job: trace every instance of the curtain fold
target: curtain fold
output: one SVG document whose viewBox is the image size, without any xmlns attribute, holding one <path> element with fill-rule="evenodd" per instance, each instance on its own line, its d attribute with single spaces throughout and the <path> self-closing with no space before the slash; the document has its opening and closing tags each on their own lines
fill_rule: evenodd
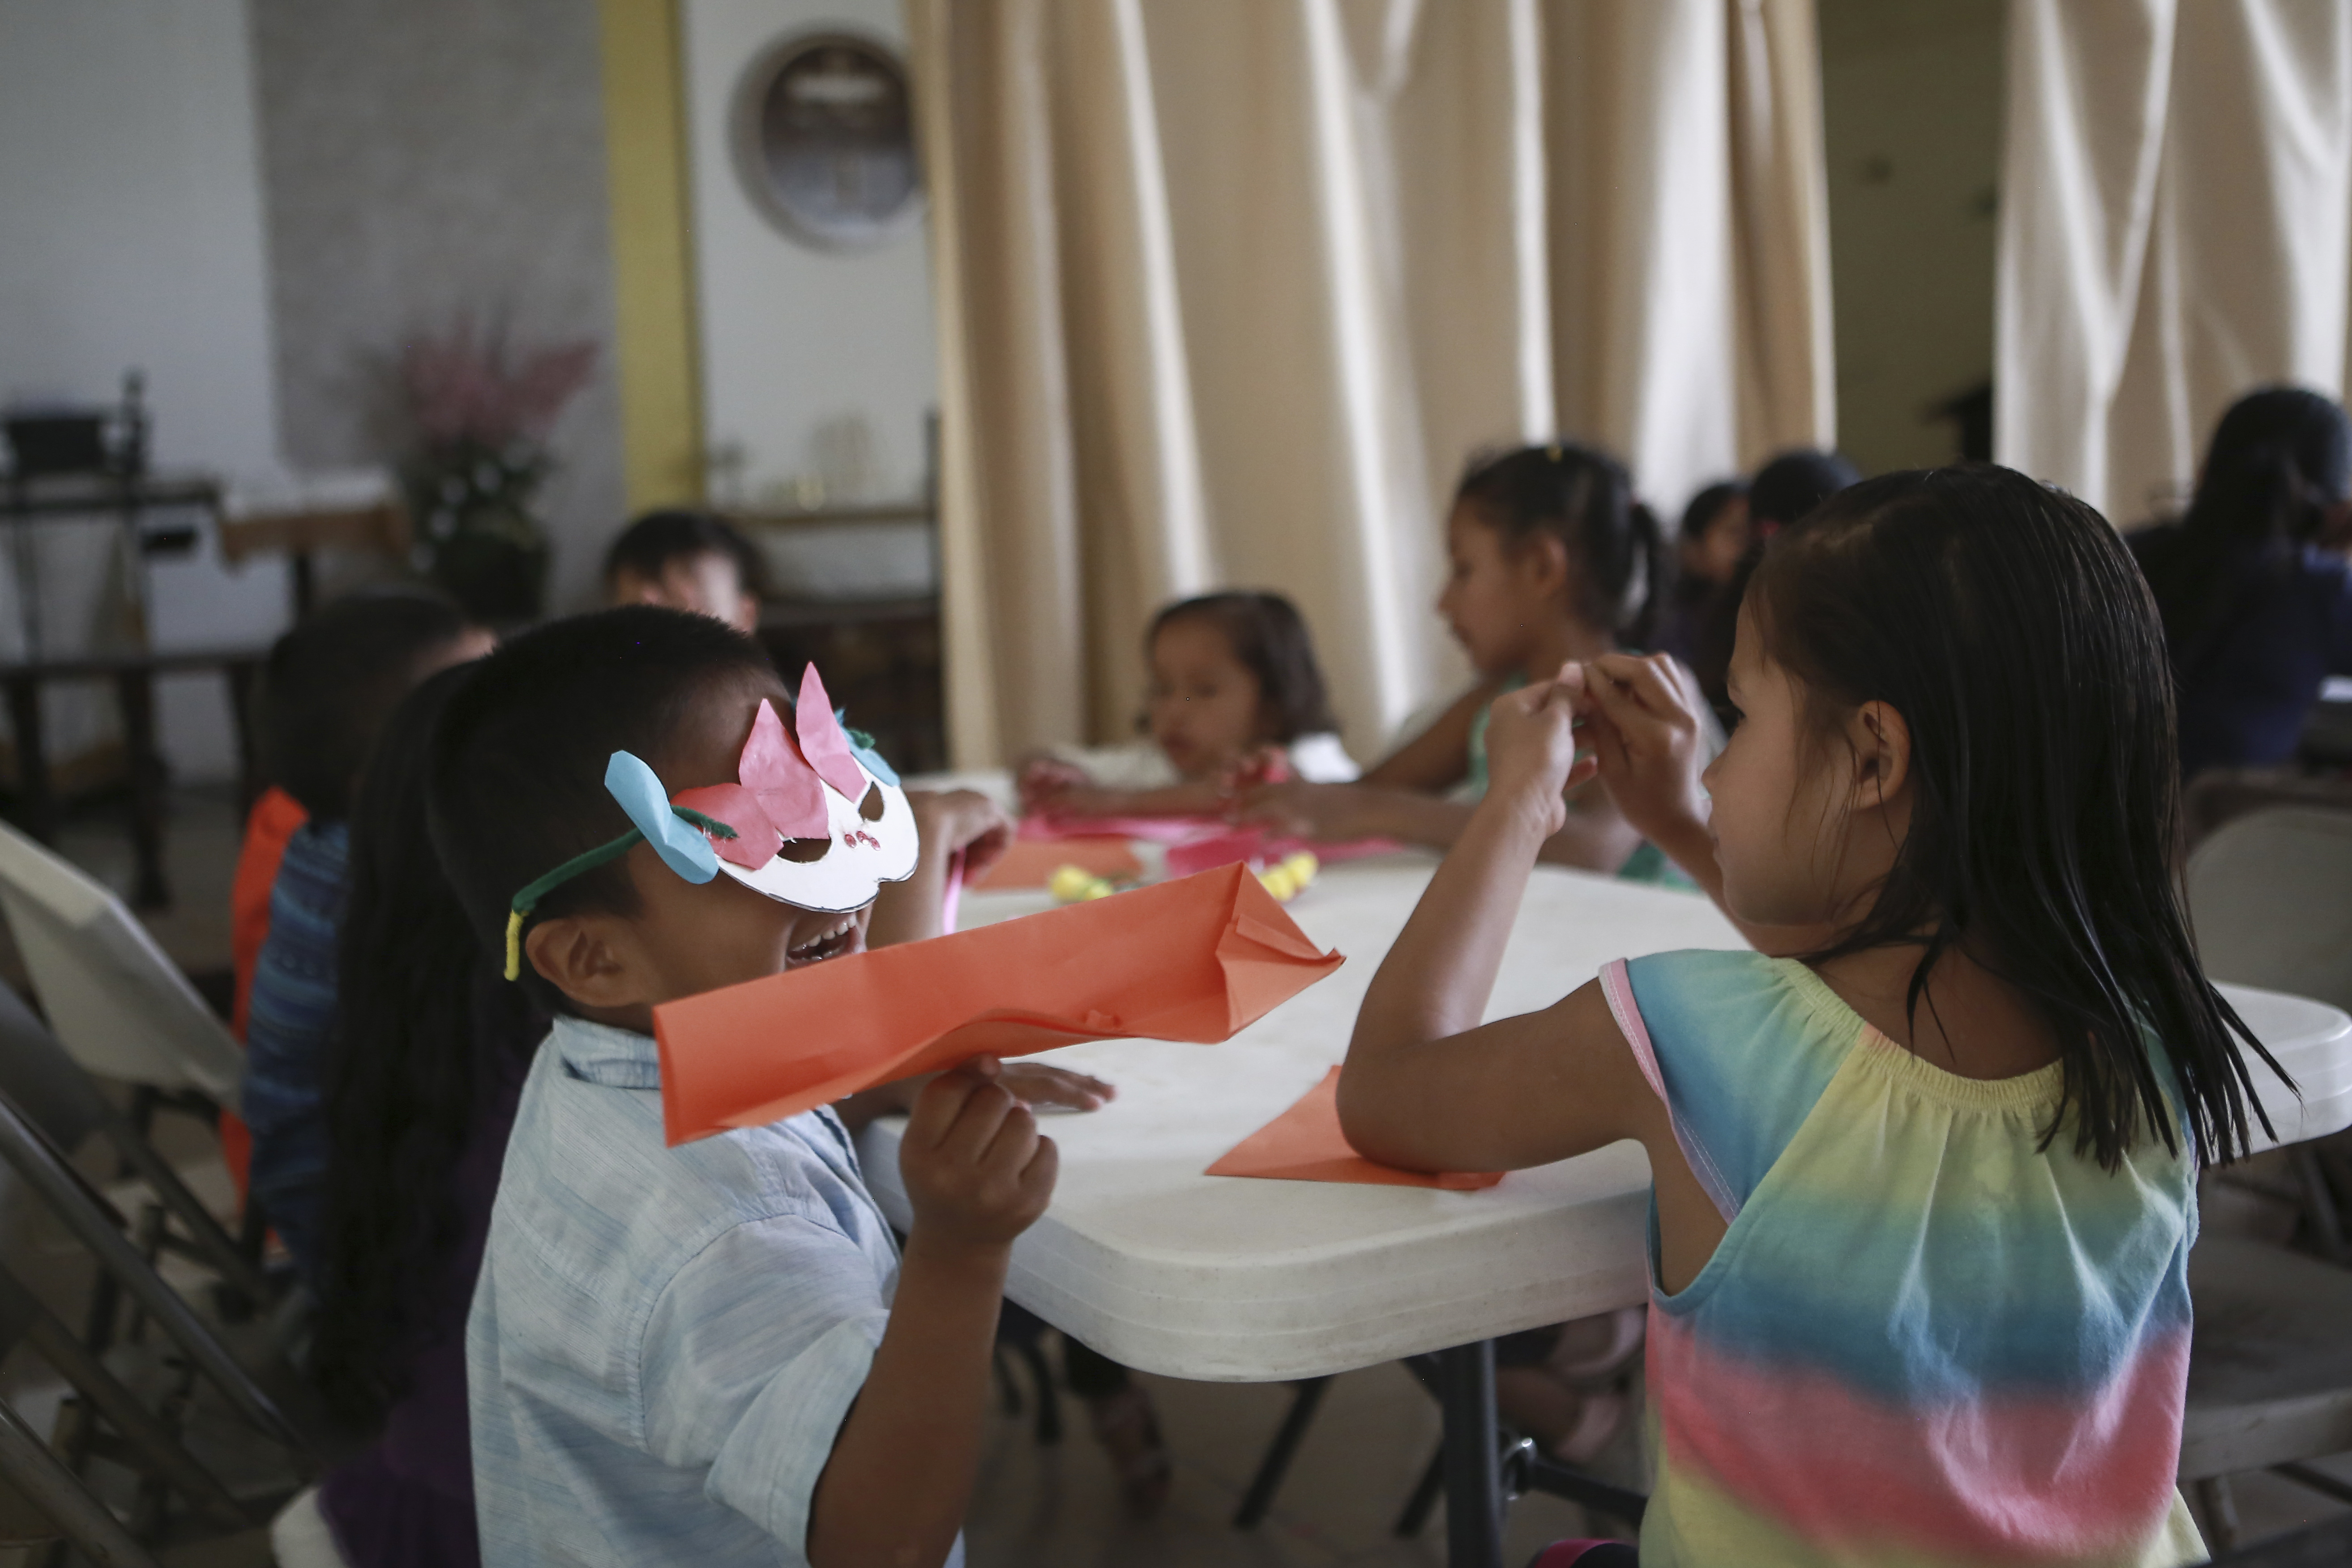
<svg viewBox="0 0 2352 1568">
<path fill-rule="evenodd" d="M 1006 760 L 1041 743 L 1129 733 L 1142 689 L 1141 629 L 1159 603 L 1222 585 L 1274 587 L 1295 598 L 1313 627 L 1351 746 L 1370 754 L 1402 714 L 1465 671 L 1430 607 L 1443 574 L 1442 509 L 1470 451 L 1564 433 L 1602 440 L 1627 457 L 1649 497 L 1666 505 L 1778 446 L 1833 437 L 1819 100 L 1811 0 L 909 0 L 941 333 L 943 584 L 950 749 L 961 766 Z"/>
<path fill-rule="evenodd" d="M 1996 310 L 1996 453 L 2002 461 L 2069 488 L 2126 527 L 2179 502 L 2191 484 L 2203 443 L 2225 405 L 2255 384 L 2285 380 L 2343 395 L 2352 285 L 2352 11 L 2288 0 L 2011 0 L 2002 209 Z"/>
</svg>

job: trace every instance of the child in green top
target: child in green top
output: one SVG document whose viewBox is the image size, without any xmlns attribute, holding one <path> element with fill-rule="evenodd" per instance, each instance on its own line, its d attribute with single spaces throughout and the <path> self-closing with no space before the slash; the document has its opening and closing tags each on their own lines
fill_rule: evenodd
<svg viewBox="0 0 2352 1568">
<path fill-rule="evenodd" d="M 1445 849 L 1460 833 L 1487 782 L 1485 736 L 1489 705 L 1503 692 L 1554 678 L 1564 663 L 1651 643 L 1668 572 L 1666 542 L 1622 464 L 1596 448 L 1562 442 L 1474 458 L 1459 485 L 1446 526 L 1451 571 L 1437 606 L 1479 673 L 1479 683 L 1355 784 L 1283 783 L 1263 786 L 1244 798 L 1242 814 L 1318 840 L 1389 837 Z M 1672 869 L 1600 792 L 1581 788 L 1570 795 L 1567 823 L 1543 846 L 1543 860 L 1653 881 Z"/>
</svg>

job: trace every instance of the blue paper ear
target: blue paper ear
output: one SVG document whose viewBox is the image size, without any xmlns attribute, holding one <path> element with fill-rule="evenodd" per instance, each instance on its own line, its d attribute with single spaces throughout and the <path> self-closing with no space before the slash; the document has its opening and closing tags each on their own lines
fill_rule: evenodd
<svg viewBox="0 0 2352 1568">
<path fill-rule="evenodd" d="M 895 771 L 874 747 L 872 736 L 846 725 L 845 710 L 836 710 L 835 716 L 849 741 L 853 756 L 872 774 L 884 784 L 898 787 L 901 782 Z"/>
<path fill-rule="evenodd" d="M 635 826 L 672 870 L 692 885 L 709 882 L 718 873 L 718 858 L 706 835 L 676 816 L 666 790 L 652 768 L 626 751 L 615 751 L 610 757 L 604 784 Z"/>
</svg>

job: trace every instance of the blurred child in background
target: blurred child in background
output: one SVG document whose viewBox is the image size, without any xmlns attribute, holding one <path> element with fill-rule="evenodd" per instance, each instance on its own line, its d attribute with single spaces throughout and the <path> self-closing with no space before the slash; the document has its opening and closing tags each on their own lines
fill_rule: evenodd
<svg viewBox="0 0 2352 1568">
<path fill-rule="evenodd" d="M 1595 448 L 1559 442 L 1475 459 L 1460 482 L 1446 527 L 1451 574 L 1437 605 L 1479 673 L 1479 684 L 1354 784 L 1275 783 L 1252 791 L 1241 803 L 1241 815 L 1307 838 L 1328 840 L 1387 837 L 1444 848 L 1458 835 L 1486 784 L 1486 731 L 1488 708 L 1498 695 L 1551 677 L 1564 662 L 1652 643 L 1669 567 L 1664 537 L 1622 463 Z M 1643 843 L 1604 795 L 1585 790 L 1543 853 L 1545 860 L 1653 880 L 1667 871 L 1665 859 Z"/>
<path fill-rule="evenodd" d="M 1841 453 L 1798 447 L 1779 454 L 1760 468 L 1748 485 L 1748 542 L 1696 628 L 1691 655 L 1686 660 L 1713 711 L 1727 729 L 1731 707 L 1725 692 L 1739 609 L 1748 584 L 1774 538 L 1831 497 L 1859 481 L 1858 470 Z"/>
<path fill-rule="evenodd" d="M 2217 426 L 2189 510 L 2179 521 L 2136 531 L 2127 540 L 2157 599 L 2178 687 L 2179 751 L 2184 778 L 2215 768 L 2277 765 L 2294 759 L 2305 722 L 2326 678 L 2352 670 L 2352 424 L 2334 399 L 2300 388 L 2270 386 L 2239 399 Z"/>
<path fill-rule="evenodd" d="M 713 512 L 676 509 L 649 512 L 635 520 L 611 545 L 605 565 L 606 601 L 610 605 L 649 604 L 707 615 L 747 634 L 757 629 L 765 569 L 758 551 L 740 532 Z"/>
<path fill-rule="evenodd" d="M 289 837 L 273 883 L 268 929 L 251 985 L 240 1108 L 251 1133 L 250 1191 L 307 1280 L 316 1280 L 326 1158 L 322 1080 L 336 1010 L 337 950 L 348 879 L 349 810 L 381 725 L 411 688 L 440 668 L 482 657 L 494 640 L 446 601 L 411 592 L 359 594 L 333 602 L 278 640 L 263 670 L 259 727 L 264 773 L 300 806 L 307 818 Z"/>
<path fill-rule="evenodd" d="M 1658 650 L 1671 654 L 1686 665 L 1692 664 L 1701 627 L 1729 584 L 1748 547 L 1751 532 L 1745 480 L 1732 479 L 1707 485 L 1685 506 L 1677 536 L 1675 575 L 1657 639 Z"/>
<path fill-rule="evenodd" d="M 1339 742 L 1324 680 L 1305 622 L 1288 598 L 1273 593 L 1230 591 L 1183 600 L 1158 612 L 1145 639 L 1150 683 L 1141 724 L 1149 738 L 1124 748 L 1068 752 L 1032 760 L 1021 769 L 1018 780 L 1024 810 L 1063 816 L 1139 816 L 1207 814 L 1223 809 L 1238 787 L 1269 779 L 1297 778 L 1324 784 L 1353 780 L 1359 771 Z"/>
</svg>

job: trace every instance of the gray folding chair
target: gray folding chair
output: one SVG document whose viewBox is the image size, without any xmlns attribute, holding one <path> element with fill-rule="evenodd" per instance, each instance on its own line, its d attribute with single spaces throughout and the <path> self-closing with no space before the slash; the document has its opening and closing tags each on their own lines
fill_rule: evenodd
<svg viewBox="0 0 2352 1568">
<path fill-rule="evenodd" d="M 0 824 L 0 910 L 22 954 L 50 1028 L 76 1062 L 93 1076 L 144 1086 L 167 1095 L 194 1091 L 218 1107 L 235 1110 L 243 1053 L 184 975 L 159 948 L 142 924 L 102 883 L 21 833 Z"/>
<path fill-rule="evenodd" d="M 142 1513 L 160 1526 L 175 1493 L 208 1525 L 231 1531 L 251 1528 L 256 1522 L 217 1478 L 190 1454 L 176 1433 L 34 1296 L 13 1273 L 0 1268 L 0 1354 L 21 1345 L 39 1357 L 73 1392 L 76 1401 L 61 1408 L 56 1447 L 43 1444 L 37 1456 L 0 1442 L 0 1470 L 13 1481 L 16 1519 L 0 1524 L 0 1538 L 21 1543 L 38 1539 L 67 1539 L 89 1552 L 86 1518 L 93 1508 L 120 1528 L 112 1514 L 84 1487 L 76 1467 L 92 1457 L 121 1465 L 141 1477 Z M 31 1430 L 15 1410 L 0 1405 L 7 1419 L 28 1435 Z M 50 1524 L 47 1531 L 26 1529 L 27 1513 Z"/>
<path fill-rule="evenodd" d="M 157 1539 L 194 1528 L 219 1531 L 254 1528 L 342 1445 L 310 1391 L 273 1350 L 249 1367 L 156 1270 L 126 1232 L 126 1222 L 7 1094 L 0 1089 L 0 1170 L 29 1192 L 95 1259 L 101 1279 L 128 1298 L 143 1321 L 159 1327 L 169 1342 L 168 1386 L 158 1399 L 136 1399 L 91 1342 L 75 1340 L 11 1273 L 0 1269 L 0 1338 L 22 1342 L 49 1363 L 79 1396 L 57 1435 L 36 1454 L 0 1436 L 0 1474 L 83 1551 L 91 1504 L 131 1533 Z M 187 1452 L 181 1425 L 208 1392 L 240 1427 L 261 1438 L 279 1483 L 242 1500 Z M 122 1464 L 138 1475 L 141 1491 L 127 1525 L 98 1501 L 79 1476 L 93 1457 Z M 55 1470 L 75 1479 L 81 1501 L 61 1491 Z"/>
<path fill-rule="evenodd" d="M 2186 872 L 2189 903 L 2204 968 L 2213 978 L 2310 996 L 2352 1011 L 2352 813 L 2283 806 L 2261 811 L 2227 822 L 2192 853 Z"/>
<path fill-rule="evenodd" d="M 2300 1208 L 2315 1258 L 2252 1239 L 2208 1234 L 2189 1261 L 2195 1322 L 2180 1475 L 2196 1497 L 2211 1544 L 2223 1551 L 2236 1542 L 2237 1524 L 2227 1478 L 2233 1473 L 2264 1468 L 2313 1489 L 2352 1502 L 2352 1490 L 2303 1461 L 2352 1449 L 2352 1268 L 2340 1200 L 2313 1144 L 2285 1150 L 2294 1191 L 2278 1194 Z M 2216 980 L 2263 986 L 2352 1008 L 2352 813 L 2283 805 L 2232 818 L 2198 846 L 2186 868 L 2189 905 L 2204 968 Z"/>
<path fill-rule="evenodd" d="M 2352 812 L 2280 806 L 2231 819 L 2201 844 L 2189 858 L 2186 878 L 2189 909 L 2204 968 L 2212 978 L 2292 993 L 2352 1011 Z M 2285 1159 L 2294 1190 L 2276 1194 L 2301 1209 L 2310 1244 L 2321 1257 L 2352 1267 L 2352 1237 L 2346 1225 L 2352 1137 L 2289 1149 Z M 2337 1179 L 2330 1181 L 2330 1161 L 2337 1167 Z"/>
<path fill-rule="evenodd" d="M 157 1216 L 147 1227 L 165 1246 L 189 1256 L 214 1270 L 242 1309 L 254 1310 L 268 1304 L 269 1284 L 173 1169 L 75 1061 L 14 990 L 0 984 L 0 1089 L 49 1142 L 70 1156 L 92 1135 L 102 1135 L 125 1173 L 136 1176 L 155 1194 Z"/>
<path fill-rule="evenodd" d="M 2224 1552 L 2237 1543 L 2238 1523 L 2227 1480 L 2231 1475 L 2263 1468 L 2343 1502 L 2352 1502 L 2352 1488 L 2304 1461 L 2352 1450 L 2352 1272 L 2279 1246 L 2247 1238 L 2210 1234 L 2200 1238 L 2189 1262 L 2195 1322 L 2179 1475 L 2196 1496 L 2210 1546 Z"/>
<path fill-rule="evenodd" d="M 59 1542 L 72 1544 L 93 1563 L 123 1568 L 156 1568 L 154 1559 L 114 1514 L 4 1401 L 0 1403 L 0 1545 L 39 1546 Z"/>
</svg>

